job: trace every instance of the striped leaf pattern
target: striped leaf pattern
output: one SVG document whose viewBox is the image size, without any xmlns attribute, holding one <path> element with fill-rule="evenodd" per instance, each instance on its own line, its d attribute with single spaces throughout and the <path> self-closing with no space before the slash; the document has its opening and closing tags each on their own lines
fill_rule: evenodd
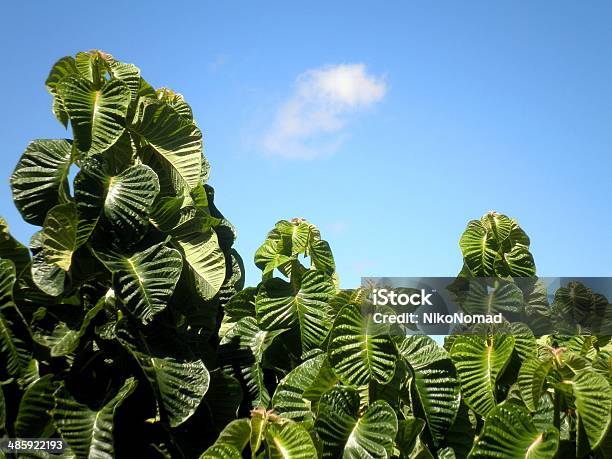
<svg viewBox="0 0 612 459">
<path fill-rule="evenodd" d="M 208 229 L 204 231 L 191 233 L 174 237 L 173 241 L 180 249 L 195 276 L 198 291 L 203 299 L 211 299 L 218 293 L 225 279 L 226 271 L 225 256 L 219 244 L 218 236 L 213 229 Z"/>
<path fill-rule="evenodd" d="M 104 83 L 101 89 L 96 89 L 92 83 L 81 77 L 69 76 L 61 80 L 57 86 L 57 90 L 63 101 L 71 122 L 76 145 L 80 152 L 91 153 L 102 152 L 115 143 L 123 133 L 125 129 L 125 120 L 130 99 L 130 92 L 125 83 L 118 79 L 113 79 Z"/>
<path fill-rule="evenodd" d="M 410 366 L 415 375 L 411 384 L 421 406 L 430 431 L 435 443 L 440 443 L 452 425 L 458 412 L 460 401 L 460 387 L 455 368 L 447 352 L 439 346 L 428 336 L 417 335 L 404 338 L 398 349 L 399 354 Z"/>
<path fill-rule="evenodd" d="M 510 335 L 497 335 L 487 336 L 467 335 L 456 337 L 450 352 L 451 357 L 456 367 L 461 384 L 462 394 L 468 406 L 480 415 L 485 416 L 496 406 L 496 383 L 509 361 L 514 347 L 514 337 Z"/>
<path fill-rule="evenodd" d="M 71 143 L 67 140 L 37 140 L 30 143 L 23 154 L 10 178 L 14 202 L 25 221 L 34 225 L 42 226 L 47 211 L 57 205 L 66 201 L 69 193 L 67 177 L 71 161 Z"/>
<path fill-rule="evenodd" d="M 316 458 L 318 455 L 312 439 L 309 433 L 304 427 L 296 423 L 290 422 L 282 425 L 274 424 L 270 424 L 266 430 L 267 450 L 267 457 L 271 459 L 309 459 Z"/>
<path fill-rule="evenodd" d="M 130 129 L 139 135 L 152 147 L 156 154 L 160 155 L 176 171 L 189 190 L 194 188 L 201 182 L 202 164 L 202 135 L 200 130 L 191 122 L 185 120 L 171 107 L 161 102 L 150 99 L 144 99 L 139 105 L 137 114 Z"/>
<path fill-rule="evenodd" d="M 74 203 L 69 203 L 56 206 L 47 213 L 44 224 L 42 235 L 42 240 L 44 257 L 46 262 L 57 267 L 66 272 L 71 268 L 72 256 L 77 246 L 77 233 L 78 219 L 76 207 Z"/>
<path fill-rule="evenodd" d="M 382 400 L 376 401 L 367 407 L 363 415 L 359 416 L 359 396 L 356 390 L 348 387 L 339 386 L 326 393 L 321 399 L 319 413 L 315 426 L 316 431 L 323 444 L 323 458 L 335 458 L 341 456 L 345 458 L 386 458 L 391 457 L 391 451 L 394 439 L 398 430 L 398 421 L 395 413 L 388 403 Z"/>
<path fill-rule="evenodd" d="M 473 459 L 497 458 L 512 459 L 550 459 L 555 457 L 559 443 L 559 432 L 555 427 L 551 426 L 542 431 L 536 429 L 527 411 L 515 404 L 505 403 L 496 407 L 486 418 L 482 433 L 478 438 L 468 458 Z"/>
<path fill-rule="evenodd" d="M 335 372 L 343 383 L 356 386 L 366 385 L 372 379 L 384 384 L 392 379 L 395 370 L 396 352 L 395 344 L 388 334 L 381 334 L 370 328 L 370 320 L 362 315 L 360 306 L 353 304 L 347 304 L 339 313 L 334 322 L 330 337 L 330 344 L 328 352 L 330 362 Z"/>
<path fill-rule="evenodd" d="M 180 275 L 182 267 L 182 257 L 176 250 L 166 247 L 165 241 L 128 256 L 115 253 L 96 252 L 99 258 L 113 274 L 113 280 L 115 293 L 128 310 L 137 317 L 145 324 L 150 322 L 154 316 L 166 308 L 168 300 L 173 292 Z"/>
<path fill-rule="evenodd" d="M 63 385 L 55 394 L 55 406 L 52 411 L 55 423 L 62 437 L 67 443 L 78 459 L 98 458 L 111 459 L 114 455 L 113 431 L 114 427 L 114 415 L 116 410 L 134 390 L 137 383 L 135 379 L 129 378 L 115 396 L 97 411 L 78 401 L 77 402 Z"/>
<path fill-rule="evenodd" d="M 267 329 L 288 328 L 297 323 L 299 327 L 303 353 L 319 347 L 331 329 L 332 320 L 328 313 L 329 303 L 335 291 L 335 287 L 331 278 L 322 272 L 309 270 L 302 277 L 299 289 L 295 290 L 291 284 L 281 279 L 273 278 L 264 282 L 260 288 L 255 302 L 258 321 L 260 325 Z"/>
<path fill-rule="evenodd" d="M 151 348 L 151 343 L 143 336 L 132 332 L 122 323 L 118 328 L 117 336 L 120 342 L 133 356 L 143 371 L 152 388 L 161 411 L 172 427 L 177 427 L 191 417 L 202 401 L 208 389 L 210 382 L 210 374 L 202 361 L 194 358 L 189 360 L 155 353 Z"/>
<path fill-rule="evenodd" d="M 316 397 L 312 397 L 312 392 L 324 392 L 331 388 L 337 381 L 328 363 L 326 354 L 321 354 L 310 359 L 298 366 L 282 379 L 277 388 L 272 399 L 272 405 L 277 413 L 286 418 L 296 421 L 312 420 L 314 416 L 314 404 L 318 401 Z"/>
</svg>

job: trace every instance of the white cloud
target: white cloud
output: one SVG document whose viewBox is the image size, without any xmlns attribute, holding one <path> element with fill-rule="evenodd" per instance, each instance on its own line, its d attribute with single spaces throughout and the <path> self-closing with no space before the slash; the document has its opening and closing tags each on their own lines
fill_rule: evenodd
<svg viewBox="0 0 612 459">
<path fill-rule="evenodd" d="M 343 64 L 308 70 L 298 76 L 293 94 L 278 109 L 272 125 L 263 139 L 263 147 L 271 155 L 293 158 L 312 158 L 332 153 L 340 146 L 346 134 L 345 129 L 351 115 L 382 100 L 386 92 L 386 84 L 383 78 L 368 74 L 364 64 Z"/>
</svg>

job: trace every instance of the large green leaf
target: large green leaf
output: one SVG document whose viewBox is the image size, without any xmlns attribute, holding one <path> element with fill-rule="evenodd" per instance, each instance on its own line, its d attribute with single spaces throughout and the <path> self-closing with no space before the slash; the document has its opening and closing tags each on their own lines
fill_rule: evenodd
<svg viewBox="0 0 612 459">
<path fill-rule="evenodd" d="M 23 318 L 13 302 L 13 296 L 12 292 L 15 281 L 15 266 L 12 261 L 0 259 L 0 378 L 2 378 L 4 371 L 10 376 L 18 377 L 28 366 L 31 356 L 27 341 L 29 333 L 27 329 Z"/>
<path fill-rule="evenodd" d="M 120 326 L 117 332 L 118 339 L 121 343 L 133 356 L 143 371 L 153 390 L 163 413 L 166 415 L 171 426 L 176 427 L 191 417 L 202 401 L 209 387 L 210 377 L 208 370 L 202 361 L 194 358 L 190 360 L 179 359 L 173 356 L 164 355 L 159 350 L 151 348 L 156 343 L 141 336 L 135 336 L 126 327 Z M 172 347 L 167 343 L 157 343 L 158 348 Z"/>
<path fill-rule="evenodd" d="M 396 436 L 395 442 L 400 454 L 400 458 L 404 459 L 407 458 L 414 449 L 418 437 L 422 431 L 425 425 L 425 421 L 411 416 L 398 421 L 398 432 Z"/>
<path fill-rule="evenodd" d="M 107 458 L 114 457 L 114 448 L 113 433 L 115 421 L 114 415 L 117 408 L 133 391 L 138 383 L 135 379 L 129 378 L 115 396 L 103 405 L 99 410 L 95 410 L 75 399 L 63 385 L 55 394 L 55 406 L 52 412 L 56 425 L 62 437 L 68 444 L 78 459 L 101 458 Z"/>
<path fill-rule="evenodd" d="M 66 140 L 36 140 L 29 144 L 15 168 L 10 180 L 15 204 L 25 221 L 34 225 L 42 225 L 48 210 L 60 203 L 67 202 L 69 191 L 67 178 L 71 161 L 71 143 Z"/>
<path fill-rule="evenodd" d="M 8 225 L 4 219 L 5 218 L 0 217 L 0 258 L 10 260 L 15 264 L 17 277 L 27 267 L 30 262 L 30 254 L 28 249 L 10 234 Z"/>
<path fill-rule="evenodd" d="M 242 459 L 243 457 L 239 450 L 236 448 L 234 446 L 222 443 L 216 443 L 206 450 L 200 457 L 200 459 Z"/>
<path fill-rule="evenodd" d="M 539 431 L 534 425 L 527 411 L 517 405 L 506 403 L 498 406 L 487 416 L 482 433 L 477 439 L 469 457 L 474 459 L 483 458 L 528 459 L 538 459 L 553 458 L 557 451 L 559 443 L 559 433 L 555 427 L 549 426 L 545 431 Z"/>
<path fill-rule="evenodd" d="M 102 214 L 117 233 L 125 239 L 136 239 L 143 234 L 148 226 L 148 219 L 155 199 L 159 191 L 159 185 L 156 173 L 148 166 L 141 164 L 133 165 L 118 173 L 114 174 L 101 158 L 97 155 L 88 160 L 74 181 L 75 197 L 80 212 L 91 219 L 97 219 Z"/>
<path fill-rule="evenodd" d="M 521 390 L 521 396 L 527 408 L 533 413 L 537 410 L 540 399 L 545 388 L 546 379 L 552 367 L 552 361 L 549 359 L 543 360 L 536 358 L 530 358 L 522 363 L 518 379 L 518 383 Z"/>
<path fill-rule="evenodd" d="M 180 275 L 182 267 L 182 258 L 176 250 L 166 247 L 164 241 L 127 257 L 121 254 L 97 252 L 98 257 L 113 273 L 113 278 L 115 293 L 129 311 L 140 319 L 145 324 L 149 322 L 160 312 L 166 308 L 168 301 L 173 292 Z"/>
<path fill-rule="evenodd" d="M 460 246 L 464 259 L 465 263 L 473 276 L 490 276 L 494 275 L 494 265 L 497 254 L 497 248 L 494 239 L 490 237 L 488 229 L 479 220 L 471 220 L 468 225 L 460 240 Z"/>
<path fill-rule="evenodd" d="M 509 361 L 514 347 L 514 336 L 497 334 L 490 336 L 467 335 L 456 337 L 450 352 L 451 357 L 456 366 L 462 389 L 462 394 L 469 407 L 482 416 L 486 416 L 496 405 L 496 383 Z"/>
<path fill-rule="evenodd" d="M 312 421 L 314 417 L 314 406 L 318 401 L 317 392 L 323 393 L 336 384 L 337 379 L 329 366 L 326 354 L 321 354 L 306 361 L 292 370 L 289 374 L 282 379 L 277 387 L 272 400 L 272 404 L 276 412 L 283 417 L 297 421 Z"/>
<path fill-rule="evenodd" d="M 272 278 L 264 282 L 259 289 L 255 303 L 258 321 L 266 329 L 288 328 L 298 322 L 299 326 L 303 352 L 307 352 L 320 346 L 327 335 L 332 324 L 332 320 L 328 312 L 330 299 L 335 292 L 335 287 L 331 278 L 322 272 L 316 271 L 307 271 L 302 277 L 299 288 L 295 288 L 289 283 L 277 278 Z"/>
<path fill-rule="evenodd" d="M 164 159 L 190 190 L 194 188 L 201 182 L 202 164 L 202 135 L 200 131 L 193 123 L 182 118 L 173 108 L 166 104 L 152 99 L 141 99 L 131 130 L 139 135 L 153 150 L 157 154 Z"/>
<path fill-rule="evenodd" d="M 247 418 L 240 418 L 232 421 L 224 427 L 217 439 L 216 443 L 220 443 L 233 446 L 239 451 L 242 451 L 249 442 L 251 434 L 251 421 Z"/>
<path fill-rule="evenodd" d="M 211 228 L 205 231 L 192 233 L 173 238 L 173 242 L 179 247 L 184 255 L 186 260 L 195 276 L 198 290 L 203 299 L 209 299 L 215 296 L 221 287 L 226 275 L 226 267 L 224 255 L 219 245 L 217 235 Z"/>
<path fill-rule="evenodd" d="M 255 265 L 262 270 L 264 278 L 271 277 L 273 271 L 277 268 L 286 273 L 285 267 L 290 264 L 293 259 L 292 254 L 292 248 L 291 237 L 286 235 L 282 230 L 285 225 L 291 225 L 285 221 L 279 221 L 276 225 L 268 234 L 265 241 L 257 250 L 255 254 Z"/>
<path fill-rule="evenodd" d="M 518 314 L 523 310 L 523 294 L 520 288 L 516 284 L 498 279 L 494 280 L 492 285 L 480 279 L 469 279 L 469 289 L 464 300 L 461 304 L 462 308 L 469 314 L 494 314 L 500 312 L 507 314 L 511 313 Z"/>
<path fill-rule="evenodd" d="M 33 254 L 31 266 L 31 278 L 36 287 L 46 295 L 52 297 L 57 297 L 63 293 L 65 284 L 66 272 L 56 265 L 46 261 L 44 246 L 44 235 L 42 229 L 33 235 L 30 241 L 30 248 Z"/>
<path fill-rule="evenodd" d="M 252 398 L 253 407 L 267 406 L 270 400 L 270 396 L 264 383 L 263 366 L 264 353 L 277 336 L 286 331 L 286 329 L 268 331 L 260 329 L 254 317 L 245 317 L 237 322 L 225 335 L 221 341 L 219 349 L 219 363 L 227 371 L 238 371 L 237 376 L 244 380 L 248 391 Z"/>
<path fill-rule="evenodd" d="M 57 61 L 52 68 L 45 83 L 48 90 L 54 98 L 53 103 L 53 111 L 57 119 L 67 128 L 68 114 L 66 113 L 63 101 L 57 90 L 57 84 L 64 78 L 71 75 L 78 75 L 78 70 L 76 66 L 74 58 L 71 56 L 65 56 Z"/>
<path fill-rule="evenodd" d="M 54 394 L 58 387 L 59 383 L 53 379 L 53 375 L 45 375 L 32 384 L 25 392 L 20 402 L 18 414 L 15 423 L 15 433 L 17 437 L 24 438 L 47 438 L 52 436 L 55 431 L 55 426 L 50 413 L 54 406 L 55 402 Z"/>
<path fill-rule="evenodd" d="M 460 387 L 455 368 L 447 352 L 428 336 L 417 335 L 404 338 L 398 350 L 399 354 L 410 366 L 414 375 L 411 386 L 422 409 L 433 439 L 436 444 L 440 443 L 453 423 L 460 405 Z"/>
<path fill-rule="evenodd" d="M 362 314 L 360 306 L 353 304 L 348 304 L 342 308 L 334 322 L 330 337 L 331 345 L 328 350 L 329 359 L 334 370 L 343 383 L 358 386 L 366 384 L 373 379 L 381 383 L 385 383 L 391 380 L 395 371 L 396 349 L 391 337 L 384 330 L 380 331 L 373 324 L 370 318 Z"/>
<path fill-rule="evenodd" d="M 319 413 L 315 426 L 316 431 L 323 442 L 323 458 L 335 458 L 340 456 L 344 458 L 388 458 L 398 429 L 398 422 L 395 412 L 386 402 L 379 400 L 370 405 L 360 417 L 359 412 L 359 395 L 354 389 L 340 386 L 324 394 L 319 404 Z"/>
<path fill-rule="evenodd" d="M 170 89 L 166 88 L 161 88 L 156 91 L 157 98 L 161 101 L 167 104 L 173 108 L 180 116 L 186 120 L 191 121 L 193 120 L 193 115 L 192 110 L 188 103 L 186 102 L 181 94 L 177 93 Z"/>
<path fill-rule="evenodd" d="M 76 146 L 81 152 L 102 152 L 115 143 L 123 133 L 125 128 L 125 120 L 130 99 L 130 92 L 127 86 L 121 80 L 115 79 L 108 81 L 99 89 L 93 84 L 84 78 L 75 76 L 67 76 L 58 83 L 57 90 L 62 99 L 72 125 Z"/>
<path fill-rule="evenodd" d="M 130 91 L 131 101 L 136 101 L 141 85 L 140 69 L 132 64 L 115 60 L 111 55 L 105 54 L 104 58 L 108 65 L 108 69 L 112 77 L 120 80 L 124 82 Z"/>
<path fill-rule="evenodd" d="M 594 371 L 587 369 L 578 372 L 572 381 L 566 383 L 571 384 L 575 401 L 579 422 L 585 431 L 589 446 L 589 449 L 594 450 L 602 442 L 611 424 L 612 393 L 608 381 L 602 376 Z"/>
<path fill-rule="evenodd" d="M 44 254 L 45 262 L 55 266 L 66 272 L 70 270 L 72 260 L 72 256 L 77 247 L 77 233 L 78 219 L 76 206 L 73 202 L 56 206 L 49 211 L 46 216 L 42 233 L 42 249 Z"/>
<path fill-rule="evenodd" d="M 317 451 L 307 430 L 302 426 L 296 423 L 290 422 L 283 425 L 271 424 L 267 427 L 266 434 L 267 451 L 269 459 L 311 459 L 317 457 Z"/>
</svg>

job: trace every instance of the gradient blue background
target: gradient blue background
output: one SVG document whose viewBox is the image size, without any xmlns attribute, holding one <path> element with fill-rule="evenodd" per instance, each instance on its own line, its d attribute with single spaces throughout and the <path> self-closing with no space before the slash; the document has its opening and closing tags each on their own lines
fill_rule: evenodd
<svg viewBox="0 0 612 459">
<path fill-rule="evenodd" d="M 98 47 L 140 67 L 145 78 L 155 86 L 169 86 L 186 95 L 204 132 L 206 154 L 213 166 L 211 183 L 217 190 L 217 205 L 239 229 L 237 247 L 248 266 L 248 283 L 256 283 L 258 271 L 252 267 L 252 255 L 276 220 L 300 216 L 318 224 L 333 247 L 343 286 L 357 286 L 360 276 L 394 276 L 455 275 L 462 265 L 457 241 L 468 220 L 494 209 L 517 218 L 530 236 L 539 274 L 547 276 L 612 276 L 612 213 L 610 204 L 612 156 L 612 3 L 555 1 L 523 2 L 352 2 L 213 2 L 20 2 L 3 4 L 0 24 L 2 108 L 1 112 L 0 213 L 8 219 L 13 233 L 25 242 L 36 228 L 23 223 L 12 203 L 7 177 L 30 139 L 63 137 L 67 134 L 51 114 L 51 100 L 43 84 L 51 65 L 61 56 Z M 310 68 L 343 63 L 364 63 L 374 75 L 384 75 L 389 89 L 383 101 L 359 117 L 347 129 L 348 138 L 334 155 L 308 161 L 266 157 L 253 141 L 291 91 L 297 75 Z"/>
</svg>

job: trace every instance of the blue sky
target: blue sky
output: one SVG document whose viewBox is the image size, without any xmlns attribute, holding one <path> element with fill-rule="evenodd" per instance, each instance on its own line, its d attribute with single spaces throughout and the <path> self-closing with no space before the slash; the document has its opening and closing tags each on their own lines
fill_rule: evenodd
<svg viewBox="0 0 612 459">
<path fill-rule="evenodd" d="M 517 218 L 530 236 L 540 276 L 612 276 L 612 213 L 610 204 L 612 159 L 612 5 L 608 2 L 313 2 L 91 2 L 19 2 L 5 4 L 0 18 L 1 82 L 3 90 L 0 213 L 8 220 L 15 235 L 26 242 L 34 228 L 22 222 L 11 201 L 7 177 L 30 139 L 63 137 L 67 134 L 51 114 L 51 100 L 43 85 L 49 69 L 58 57 L 93 48 L 103 49 L 121 60 L 136 63 L 153 86 L 168 86 L 184 94 L 204 132 L 206 154 L 213 166 L 211 183 L 216 189 L 217 205 L 240 231 L 237 246 L 248 267 L 248 283 L 258 281 L 251 256 L 278 219 L 303 216 L 319 226 L 334 250 L 342 285 L 357 286 L 360 276 L 453 276 L 461 267 L 458 239 L 468 220 L 493 209 Z"/>
</svg>

